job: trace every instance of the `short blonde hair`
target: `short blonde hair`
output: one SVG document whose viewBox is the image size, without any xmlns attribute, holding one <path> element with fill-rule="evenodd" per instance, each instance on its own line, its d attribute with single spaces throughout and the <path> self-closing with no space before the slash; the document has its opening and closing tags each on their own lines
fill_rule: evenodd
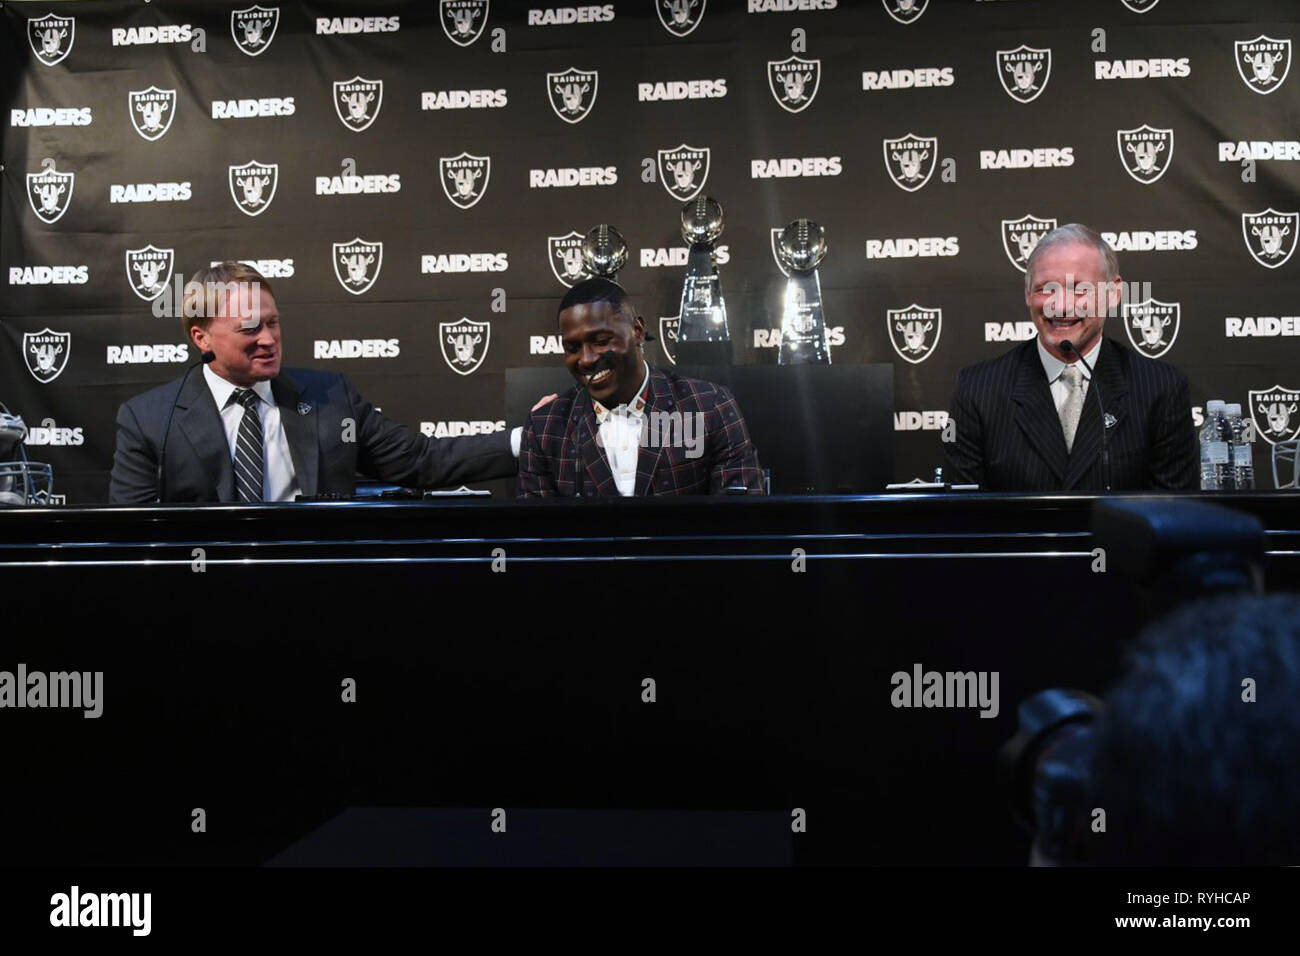
<svg viewBox="0 0 1300 956">
<path fill-rule="evenodd" d="M 226 302 L 240 302 L 241 293 L 250 287 L 263 289 L 274 295 L 270 282 L 255 269 L 242 262 L 228 260 L 211 267 L 198 270 L 184 287 L 181 321 L 186 341 L 190 340 L 192 327 L 198 326 L 207 331 L 213 318 L 220 314 Z"/>
</svg>

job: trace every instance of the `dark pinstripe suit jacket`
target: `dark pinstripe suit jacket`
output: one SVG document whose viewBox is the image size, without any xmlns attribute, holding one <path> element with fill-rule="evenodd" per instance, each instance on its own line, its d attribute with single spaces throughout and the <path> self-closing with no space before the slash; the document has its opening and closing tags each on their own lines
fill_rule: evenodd
<svg viewBox="0 0 1300 956">
<path fill-rule="evenodd" d="M 634 496 L 719 494 L 732 485 L 745 485 L 751 495 L 764 495 L 763 473 L 738 404 L 728 389 L 712 382 L 685 378 L 651 366 L 647 417 L 653 413 L 704 414 L 703 453 L 691 458 L 680 444 L 643 445 L 638 452 Z M 618 487 L 603 450 L 597 443 L 598 427 L 591 399 L 585 388 L 576 387 L 532 413 L 522 435 L 518 492 L 519 497 L 619 497 Z"/>
<path fill-rule="evenodd" d="M 955 441 L 944 443 L 948 480 L 954 483 L 976 483 L 988 491 L 1105 491 L 1101 460 L 1101 416 L 1093 386 L 1089 387 L 1072 451 L 1066 449 L 1064 435 L 1034 338 L 1000 357 L 963 368 L 949 409 L 955 424 Z M 1191 418 L 1188 379 L 1172 365 L 1142 357 L 1108 337 L 1099 352 L 1095 373 L 1106 412 L 1116 419 L 1108 434 L 1112 490 L 1191 489 L 1198 487 L 1198 445 Z"/>
</svg>

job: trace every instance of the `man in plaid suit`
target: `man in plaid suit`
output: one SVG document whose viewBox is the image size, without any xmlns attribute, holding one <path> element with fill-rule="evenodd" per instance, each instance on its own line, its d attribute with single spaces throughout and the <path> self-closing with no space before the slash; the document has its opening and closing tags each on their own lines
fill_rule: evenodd
<svg viewBox="0 0 1300 956">
<path fill-rule="evenodd" d="M 644 358 L 645 325 L 618 284 L 602 277 L 576 284 L 560 303 L 559 320 L 566 364 L 578 384 L 565 394 L 533 412 L 523 432 L 519 460 L 519 496 L 524 498 L 719 494 L 731 491 L 754 495 L 765 494 L 762 470 L 738 405 L 728 389 L 706 381 L 683 378 L 664 369 L 652 368 Z"/>
</svg>

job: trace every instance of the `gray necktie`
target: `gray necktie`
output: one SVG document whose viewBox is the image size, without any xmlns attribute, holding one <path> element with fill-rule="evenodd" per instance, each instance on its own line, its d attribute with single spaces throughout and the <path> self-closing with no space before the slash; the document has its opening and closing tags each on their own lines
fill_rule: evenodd
<svg viewBox="0 0 1300 956">
<path fill-rule="evenodd" d="M 1058 413 L 1063 430 L 1067 451 L 1071 450 L 1082 411 L 1084 396 L 1082 370 L 1076 365 L 1066 365 L 1059 376 L 1067 390 L 1066 398 Z"/>
<path fill-rule="evenodd" d="M 227 404 L 236 403 L 243 405 L 245 410 L 238 428 L 233 462 L 239 502 L 261 502 L 263 498 L 264 471 L 262 426 L 257 407 L 259 399 L 253 389 L 236 389 Z"/>
</svg>

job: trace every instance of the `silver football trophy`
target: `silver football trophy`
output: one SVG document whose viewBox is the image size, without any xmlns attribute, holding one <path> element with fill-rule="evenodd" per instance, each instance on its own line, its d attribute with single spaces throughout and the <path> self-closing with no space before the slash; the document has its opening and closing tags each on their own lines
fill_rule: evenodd
<svg viewBox="0 0 1300 956">
<path fill-rule="evenodd" d="M 587 233 L 582 242 L 582 254 L 585 266 L 590 274 L 616 281 L 617 272 L 627 262 L 627 242 L 618 230 L 607 224 L 601 224 L 594 227 Z"/>
<path fill-rule="evenodd" d="M 687 268 L 681 299 L 678 346 L 696 343 L 730 342 L 725 305 L 713 245 L 723 232 L 723 212 L 719 203 L 711 197 L 700 197 L 684 204 L 681 214 L 682 235 L 689 245 Z"/>
<path fill-rule="evenodd" d="M 819 277 L 817 267 L 826 254 L 827 246 L 824 229 L 812 220 L 798 219 L 786 226 L 778 240 L 777 253 L 781 263 L 789 272 L 784 299 L 778 365 L 807 364 L 830 364 L 831 360 L 823 310 Z"/>
</svg>

